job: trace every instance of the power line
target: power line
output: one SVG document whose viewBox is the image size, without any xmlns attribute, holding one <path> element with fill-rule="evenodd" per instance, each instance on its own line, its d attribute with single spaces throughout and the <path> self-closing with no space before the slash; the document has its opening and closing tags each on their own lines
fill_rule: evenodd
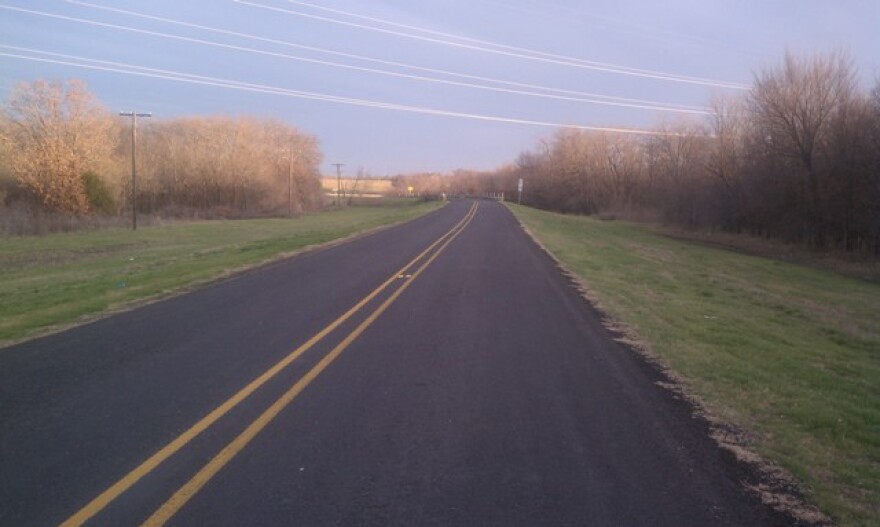
<svg viewBox="0 0 880 527">
<path fill-rule="evenodd" d="M 240 46 L 202 39 L 113 24 L 63 15 L 7 6 L 0 4 L 0 8 L 23 12 L 31 14 L 142 34 L 163 38 L 217 47 L 250 53 L 321 65 L 420 81 L 519 95 L 583 103 L 692 114 L 710 114 L 709 109 L 690 109 L 612 101 L 549 94 L 505 88 L 427 77 L 339 63 Z"/>
<path fill-rule="evenodd" d="M 411 25 L 403 24 L 379 18 L 333 8 L 300 0 L 286 0 L 288 3 L 358 19 L 390 26 L 453 39 L 515 51 L 523 52 L 546 57 L 563 59 L 593 65 L 617 68 L 630 71 L 664 75 L 697 80 L 710 80 L 696 77 L 625 66 L 604 62 L 583 59 L 499 43 L 430 29 Z M 684 35 L 688 38 L 700 38 L 691 36 Z M 505 5 L 504 7 L 516 7 Z"/>
<path fill-rule="evenodd" d="M 383 19 L 363 15 L 299 0 L 285 0 L 289 3 L 307 7 L 314 9 L 368 21 L 419 32 L 484 45 L 556 59 L 560 59 L 590 65 L 619 69 L 625 71 L 667 76 L 677 78 L 704 81 L 710 81 L 709 79 L 631 67 L 596 61 L 588 60 L 515 46 L 433 30 L 421 27 L 403 24 Z M 720 81 L 712 81 L 727 84 L 736 84 Z"/>
<path fill-rule="evenodd" d="M 455 36 L 456 39 L 475 42 L 483 42 L 487 44 L 470 44 L 398 31 L 379 27 L 356 23 L 308 13 L 261 4 L 245 0 L 232 0 L 237 3 L 272 11 L 350 27 L 449 46 L 517 58 L 597 71 L 675 82 L 731 89 L 748 89 L 748 85 L 701 78 L 627 67 L 575 58 L 501 44 Z M 426 33 L 437 33 L 424 29 L 417 29 Z M 392 22 L 382 22 L 391 25 L 397 25 Z"/>
<path fill-rule="evenodd" d="M 563 94 L 555 95 L 530 91 L 504 88 L 401 73 L 332 62 L 211 41 L 112 24 L 62 15 L 20 8 L 14 8 L 0 4 L 0 8 L 5 8 L 32 14 L 133 32 L 209 45 L 281 58 L 414 80 L 521 95 L 592 104 L 605 105 L 671 112 L 708 115 L 712 113 L 710 109 L 702 106 L 686 105 L 604 95 L 548 87 L 464 74 L 344 53 L 236 32 L 202 25 L 74 0 L 66 0 L 71 4 L 208 31 L 212 32 L 341 56 L 350 58 L 462 78 Z"/>
<path fill-rule="evenodd" d="M 557 128 L 568 128 L 601 132 L 655 136 L 674 135 L 664 131 L 614 127 L 606 127 L 561 123 L 460 112 L 344 97 L 282 88 L 158 69 L 123 63 L 114 62 L 0 44 L 0 48 L 45 55 L 48 57 L 38 57 L 0 51 L 0 56 L 109 72 L 168 80 L 186 83 L 219 87 L 236 90 L 285 96 L 290 97 L 419 114 L 484 121 Z"/>
<path fill-rule="evenodd" d="M 616 25 L 615 34 L 621 30 L 638 38 L 683 44 L 690 46 L 701 46 L 704 50 L 707 45 L 717 48 L 725 48 L 744 54 L 761 57 L 768 57 L 770 52 L 745 47 L 728 43 L 714 38 L 709 38 L 689 33 L 634 23 L 621 18 L 602 15 L 595 12 L 585 10 L 579 5 L 575 7 L 547 0 L 541 1 L 541 10 L 494 0 L 476 0 L 484 3 L 493 5 L 498 8 L 521 12 L 533 16 L 547 17 L 570 22 L 575 18 L 589 18 L 597 20 L 599 29 L 609 29 Z M 579 20 L 573 21 L 592 27 L 596 27 L 596 23 L 590 23 Z M 552 11 L 553 9 L 565 11 L 567 15 Z"/>
</svg>

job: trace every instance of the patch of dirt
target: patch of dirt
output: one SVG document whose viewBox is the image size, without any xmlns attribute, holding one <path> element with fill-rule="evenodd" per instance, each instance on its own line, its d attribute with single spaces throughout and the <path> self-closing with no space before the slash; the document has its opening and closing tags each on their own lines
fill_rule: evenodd
<svg viewBox="0 0 880 527">
<path fill-rule="evenodd" d="M 623 344 L 643 358 L 665 380 L 656 382 L 674 397 L 689 405 L 693 416 L 706 424 L 711 438 L 721 448 L 727 462 L 732 464 L 744 488 L 755 495 L 767 506 L 790 519 L 793 525 L 808 527 L 828 527 L 833 525 L 832 520 L 817 508 L 808 503 L 802 488 L 791 474 L 776 464 L 758 455 L 754 450 L 755 438 L 749 432 L 723 420 L 713 412 L 700 397 L 693 393 L 685 379 L 656 356 L 635 330 L 610 316 L 595 294 L 584 281 L 570 270 L 520 221 L 520 225 L 527 234 L 554 262 L 586 301 L 603 315 L 603 325 Z"/>
</svg>

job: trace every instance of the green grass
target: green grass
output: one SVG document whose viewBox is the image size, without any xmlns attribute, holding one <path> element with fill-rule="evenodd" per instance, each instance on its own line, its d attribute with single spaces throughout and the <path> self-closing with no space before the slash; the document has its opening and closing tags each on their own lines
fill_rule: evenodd
<svg viewBox="0 0 880 527">
<path fill-rule="evenodd" d="M 841 525 L 866 526 L 880 524 L 880 285 L 805 266 L 800 266 L 677 241 L 658 235 L 645 226 L 553 214 L 511 205 L 513 211 L 556 257 L 583 279 L 604 310 L 634 330 L 658 358 L 684 378 L 687 385 L 715 415 L 748 431 L 754 439 L 753 450 L 785 468 L 799 480 L 811 501 Z"/>
<path fill-rule="evenodd" d="M 231 271 L 263 262 L 310 245 L 324 243 L 372 228 L 409 219 L 436 209 L 440 203 L 417 204 L 408 199 L 381 207 L 354 207 L 291 219 L 208 221 L 142 228 L 134 232 L 126 229 L 112 229 L 51 235 L 42 237 L 0 237 L 0 345 L 20 340 L 133 302 L 168 294 L 185 287 L 220 277 Z"/>
</svg>

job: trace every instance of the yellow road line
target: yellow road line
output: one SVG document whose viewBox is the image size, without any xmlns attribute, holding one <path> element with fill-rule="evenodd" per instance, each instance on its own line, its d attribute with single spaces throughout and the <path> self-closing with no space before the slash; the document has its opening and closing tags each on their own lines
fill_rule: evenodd
<svg viewBox="0 0 880 527">
<path fill-rule="evenodd" d="M 316 378 L 359 336 L 390 306 L 464 229 L 473 217 L 477 207 L 472 207 L 467 216 L 467 222 L 438 249 L 413 275 L 315 366 L 298 381 L 255 420 L 238 436 L 225 447 L 194 476 L 185 484 L 150 517 L 144 523 L 141 527 L 158 527 L 163 525 L 230 461 Z"/>
<path fill-rule="evenodd" d="M 475 202 L 463 218 L 451 229 L 440 237 L 382 284 L 346 312 L 231 397 L 115 483 L 62 523 L 60 527 L 78 527 L 100 512 L 114 500 L 221 418 L 285 368 L 351 317 L 393 283 L 404 273 L 444 241 L 452 236 L 468 222 L 476 208 Z"/>
</svg>

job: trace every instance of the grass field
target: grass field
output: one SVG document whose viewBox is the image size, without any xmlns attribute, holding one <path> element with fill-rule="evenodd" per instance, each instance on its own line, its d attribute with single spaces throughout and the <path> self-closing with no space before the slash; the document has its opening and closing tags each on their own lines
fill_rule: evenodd
<svg viewBox="0 0 880 527">
<path fill-rule="evenodd" d="M 663 237 L 640 225 L 553 214 L 511 205 L 511 209 L 549 250 L 584 281 L 603 310 L 635 332 L 655 356 L 685 379 L 686 386 L 717 416 L 747 432 L 750 449 L 793 473 L 812 502 L 841 525 L 880 525 L 880 285 L 812 268 L 706 247 Z"/>
<path fill-rule="evenodd" d="M 41 237 L 0 237 L 0 346 L 78 321 L 133 302 L 169 294 L 181 288 L 220 277 L 232 271 L 263 262 L 308 246 L 327 242 L 380 226 L 410 219 L 439 207 L 440 203 L 417 203 L 413 200 L 400 200 L 382 207 L 354 207 L 291 219 L 237 220 L 188 223 L 142 228 L 134 232 L 126 229 L 112 229 L 49 235 Z"/>
</svg>

